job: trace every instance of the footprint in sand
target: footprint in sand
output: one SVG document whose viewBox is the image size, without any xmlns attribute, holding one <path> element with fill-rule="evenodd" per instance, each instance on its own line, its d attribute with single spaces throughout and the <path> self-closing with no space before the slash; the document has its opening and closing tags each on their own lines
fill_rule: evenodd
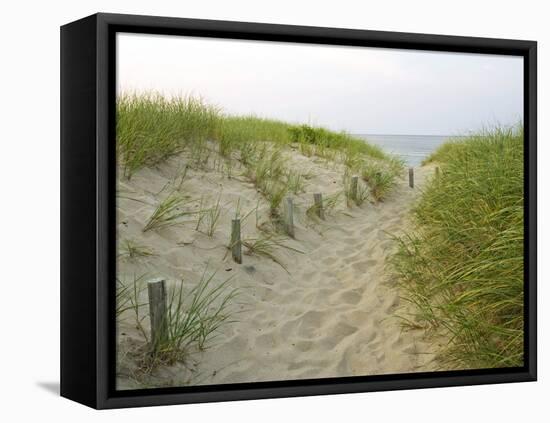
<svg viewBox="0 0 550 423">
<path fill-rule="evenodd" d="M 365 338 L 365 343 L 369 344 L 374 342 L 377 341 L 378 336 L 378 332 L 374 331 L 371 330 L 367 336 Z"/>
<path fill-rule="evenodd" d="M 319 273 L 316 271 L 311 271 L 313 272 L 308 272 L 303 274 L 301 278 L 302 279 L 306 281 L 310 281 Z"/>
<path fill-rule="evenodd" d="M 343 258 L 347 258 L 352 254 L 356 251 L 355 250 L 347 248 L 343 248 L 345 249 L 337 250 L 336 251 L 336 255 L 339 257 Z"/>
<path fill-rule="evenodd" d="M 327 367 L 315 367 L 317 368 L 312 368 L 297 374 L 296 377 L 298 379 L 303 379 L 318 378 L 321 373 L 322 370 L 326 368 Z"/>
<path fill-rule="evenodd" d="M 395 247 L 394 241 L 390 240 L 386 240 L 384 241 L 379 242 L 378 247 L 382 249 L 384 251 L 389 250 L 387 249 Z"/>
<path fill-rule="evenodd" d="M 400 299 L 399 295 L 393 294 L 395 295 L 391 296 L 384 301 L 383 305 L 383 309 L 388 315 L 392 315 L 393 313 L 398 307 L 400 303 Z"/>
<path fill-rule="evenodd" d="M 328 270 L 324 272 L 323 271 L 322 276 L 324 281 L 332 286 L 339 283 L 339 282 L 337 278 L 336 272 L 332 270 Z"/>
<path fill-rule="evenodd" d="M 396 339 L 390 344 L 392 349 L 396 349 L 400 348 L 403 344 L 403 339 L 400 337 L 399 337 Z"/>
<path fill-rule="evenodd" d="M 389 238 L 389 234 L 387 232 L 383 231 L 379 231 L 377 235 L 377 239 L 380 241 L 384 241 L 388 239 Z M 390 233 L 391 232 L 394 230 L 392 228 L 388 228 Z"/>
<path fill-rule="evenodd" d="M 309 296 L 304 297 L 303 302 L 309 304 L 316 305 L 321 307 L 325 307 L 332 304 L 332 301 L 330 301 L 331 294 L 334 292 L 334 289 L 323 288 L 314 293 Z"/>
<path fill-rule="evenodd" d="M 265 302 L 272 302 L 274 298 L 278 296 L 277 292 L 270 288 L 260 287 L 258 287 L 257 290 L 260 301 Z"/>
<path fill-rule="evenodd" d="M 290 363 L 287 367 L 289 371 L 302 370 L 300 377 L 306 374 L 318 375 L 320 371 L 324 368 L 326 368 L 327 360 L 301 360 Z"/>
<path fill-rule="evenodd" d="M 277 342 L 276 336 L 272 333 L 266 333 L 259 336 L 255 339 L 254 344 L 255 348 L 270 349 L 272 349 L 276 347 L 278 343 Z"/>
<path fill-rule="evenodd" d="M 323 259 L 322 262 L 324 265 L 331 266 L 338 262 L 340 260 L 338 257 L 330 256 Z"/>
<path fill-rule="evenodd" d="M 369 225 L 360 230 L 360 234 L 362 238 L 363 238 L 373 233 L 373 231 L 377 230 L 377 228 L 371 225 Z"/>
<path fill-rule="evenodd" d="M 350 305 L 355 305 L 357 304 L 361 301 L 362 297 L 362 293 L 361 291 L 357 289 L 353 289 L 355 290 L 351 290 L 345 291 L 339 295 L 338 301 L 335 303 L 342 303 Z"/>
<path fill-rule="evenodd" d="M 386 357 L 385 352 L 382 350 L 375 354 L 375 358 L 377 362 L 379 365 L 385 361 Z"/>
<path fill-rule="evenodd" d="M 319 343 L 323 348 L 332 349 L 339 344 L 346 338 L 359 330 L 355 327 L 343 322 L 338 322 L 337 324 L 331 327 L 324 331 L 325 335 L 320 341 Z"/>
<path fill-rule="evenodd" d="M 359 261 L 351 264 L 352 268 L 356 271 L 363 273 L 367 272 L 370 269 L 378 263 L 377 260 L 362 260 L 364 261 Z"/>
<path fill-rule="evenodd" d="M 293 346 L 301 352 L 305 352 L 309 351 L 312 347 L 313 346 L 313 342 L 311 341 L 299 341 L 293 344 Z"/>
<path fill-rule="evenodd" d="M 342 260 L 344 263 L 349 264 L 357 260 L 357 257 L 361 255 L 357 253 L 349 256 Z"/>
<path fill-rule="evenodd" d="M 297 332 L 299 336 L 312 338 L 310 337 L 315 336 L 324 323 L 326 319 L 325 313 L 318 311 L 310 310 L 303 315 L 298 319 Z"/>
<path fill-rule="evenodd" d="M 359 237 L 351 237 L 343 239 L 343 242 L 347 245 L 354 246 L 362 241 L 363 240 Z"/>
</svg>

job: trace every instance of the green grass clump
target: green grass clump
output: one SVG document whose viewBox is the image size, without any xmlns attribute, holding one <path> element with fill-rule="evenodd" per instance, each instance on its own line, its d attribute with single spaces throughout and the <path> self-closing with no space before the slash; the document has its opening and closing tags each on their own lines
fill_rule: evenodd
<svg viewBox="0 0 550 423">
<path fill-rule="evenodd" d="M 399 250 L 392 259 L 393 268 L 407 297 L 415 306 L 415 313 L 411 322 L 449 334 L 450 343 L 440 354 L 441 361 L 455 368 L 497 368 L 523 365 L 524 209 L 524 170 L 523 129 L 496 129 L 461 140 L 445 143 L 426 162 L 436 162 L 442 167 L 442 174 L 428 185 L 414 213 L 417 230 L 399 238 Z"/>
<path fill-rule="evenodd" d="M 216 272 L 209 272 L 206 266 L 201 278 L 191 290 L 185 290 L 183 282 L 168 288 L 165 332 L 158 339 L 156 344 L 151 346 L 152 340 L 143 324 L 148 318 L 147 310 L 148 303 L 140 301 L 144 287 L 140 283 L 145 275 L 134 279 L 133 285 L 126 285 L 117 281 L 117 317 L 125 311 L 132 309 L 135 314 L 136 326 L 142 336 L 145 343 L 144 348 L 140 348 L 137 352 L 141 354 L 139 366 L 142 373 L 149 374 L 157 367 L 163 365 L 170 365 L 176 362 L 185 362 L 189 353 L 198 350 L 204 350 L 215 337 L 220 328 L 224 325 L 233 322 L 232 318 L 235 314 L 233 307 L 238 294 L 238 289 L 229 286 L 233 278 L 228 278 L 219 283 L 215 282 Z"/>
<path fill-rule="evenodd" d="M 262 144 L 261 147 L 256 149 L 256 153 L 249 158 L 245 174 L 258 190 L 268 201 L 270 208 L 270 213 L 273 217 L 278 216 L 278 209 L 283 199 L 289 190 L 288 179 L 289 172 L 286 167 L 284 161 L 284 157 L 280 148 L 276 148 L 268 144 Z M 296 188 L 296 182 L 293 187 Z"/>
<path fill-rule="evenodd" d="M 300 172 L 291 170 L 287 173 L 286 178 L 286 184 L 289 191 L 296 195 L 300 194 L 300 193 L 304 192 L 305 181 L 304 180 L 304 175 Z"/>
<path fill-rule="evenodd" d="M 141 257 L 146 257 L 156 255 L 151 248 L 138 244 L 135 240 L 126 239 L 121 241 L 120 246 L 118 257 L 121 258 L 135 259 Z"/>
<path fill-rule="evenodd" d="M 148 316 L 141 314 L 141 310 L 149 304 L 140 300 L 141 294 L 147 288 L 142 285 L 147 274 L 139 276 L 134 275 L 131 283 L 116 278 L 116 317 L 119 322 L 123 321 L 122 314 L 129 310 L 133 311 L 135 328 L 139 331 L 144 338 L 145 342 L 149 342 L 148 336 L 143 326 L 143 321 Z"/>
<path fill-rule="evenodd" d="M 248 238 L 243 240 L 243 244 L 247 249 L 244 254 L 262 256 L 270 259 L 281 266 L 284 270 L 288 272 L 282 261 L 274 254 L 277 249 L 285 249 L 302 254 L 304 252 L 284 244 L 287 238 L 273 233 L 262 233 L 258 238 Z"/>
<path fill-rule="evenodd" d="M 160 202 L 150 217 L 142 231 L 146 232 L 153 229 L 158 229 L 170 226 L 181 224 L 183 217 L 195 214 L 197 213 L 194 211 L 185 210 L 185 206 L 195 202 L 194 200 L 190 200 L 174 192 L 173 192 Z"/>
<path fill-rule="evenodd" d="M 325 216 L 332 215 L 337 207 L 341 201 L 342 196 L 346 194 L 345 191 L 340 191 L 322 198 L 322 206 Z M 306 209 L 305 213 L 308 218 L 318 222 L 320 220 L 318 216 L 319 209 L 318 205 L 314 203 Z"/>
<path fill-rule="evenodd" d="M 209 273 L 206 268 L 201 278 L 197 285 L 188 293 L 184 292 L 183 283 L 171 290 L 168 298 L 167 333 L 162 343 L 155 352 L 161 361 L 171 363 L 185 358 L 185 353 L 194 345 L 202 350 L 206 347 L 206 343 L 214 337 L 215 333 L 222 325 L 230 322 L 230 317 L 234 314 L 231 310 L 231 305 L 239 291 L 229 288 L 232 277 L 215 286 L 214 279 L 216 272 Z"/>
<path fill-rule="evenodd" d="M 138 169 L 145 166 L 153 166 L 188 148 L 196 154 L 204 152 L 204 145 L 206 140 L 214 137 L 217 133 L 219 125 L 219 110 L 215 107 L 207 104 L 199 98 L 189 97 L 182 97 L 166 98 L 157 94 L 124 94 L 117 97 L 116 114 L 117 155 L 125 176 L 129 178 Z"/>
<path fill-rule="evenodd" d="M 272 182 L 266 185 L 265 195 L 268 201 L 270 210 L 270 217 L 279 217 L 279 209 L 282 202 L 288 192 L 288 188 L 286 185 L 275 182 Z"/>
<path fill-rule="evenodd" d="M 130 304 L 131 299 L 129 295 L 130 289 L 131 288 L 129 285 L 125 285 L 122 281 L 117 278 L 116 283 L 116 295 L 115 293 L 116 306 L 115 311 L 117 319 L 126 311 L 132 308 Z"/>
<path fill-rule="evenodd" d="M 350 135 L 344 132 L 335 132 L 319 127 L 312 127 L 308 125 L 300 125 L 298 126 L 289 126 L 290 137 L 292 142 L 301 143 L 318 146 L 322 149 L 328 149 L 341 151 L 353 155 L 362 154 L 377 159 L 386 160 L 390 157 L 378 146 L 370 144 L 359 138 Z"/>
<path fill-rule="evenodd" d="M 317 151 L 314 145 L 309 144 L 305 143 L 300 143 L 298 146 L 300 153 L 307 157 L 311 157 L 315 155 Z"/>
<path fill-rule="evenodd" d="M 365 161 L 361 167 L 361 178 L 368 184 L 372 198 L 376 201 L 382 201 L 395 186 L 398 178 L 403 168 L 403 162 L 396 159 L 394 159 L 388 162 L 372 161 Z"/>
<path fill-rule="evenodd" d="M 202 231 L 200 230 L 204 223 L 205 228 L 201 230 L 208 236 L 212 238 L 217 227 L 222 213 L 223 207 L 221 203 L 221 192 L 220 192 L 215 203 L 211 207 L 207 208 L 204 207 L 204 197 L 202 197 L 200 201 L 197 221 L 196 228 L 194 228 L 198 231 Z"/>
<path fill-rule="evenodd" d="M 351 175 L 347 172 L 343 176 L 344 194 L 346 199 L 346 203 L 348 207 L 352 207 L 353 204 L 360 206 L 364 204 L 370 198 L 369 191 L 368 187 L 364 184 L 358 178 L 356 187 L 354 191 Z"/>
<path fill-rule="evenodd" d="M 288 131 L 289 124 L 280 121 L 253 116 L 233 116 L 225 115 L 221 121 L 219 137 L 221 147 L 220 148 L 221 155 L 228 155 L 229 152 L 236 150 L 242 150 L 250 141 L 259 142 L 268 142 L 281 145 L 287 144 L 291 141 Z"/>
</svg>

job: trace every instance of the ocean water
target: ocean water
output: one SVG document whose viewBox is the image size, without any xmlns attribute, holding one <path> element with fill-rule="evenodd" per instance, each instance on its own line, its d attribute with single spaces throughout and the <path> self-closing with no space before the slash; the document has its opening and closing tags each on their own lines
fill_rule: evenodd
<svg viewBox="0 0 550 423">
<path fill-rule="evenodd" d="M 408 166 L 417 166 L 421 165 L 422 160 L 429 156 L 440 145 L 453 136 L 447 135 L 392 135 L 370 134 L 353 134 L 381 147 L 387 152 L 392 153 L 402 158 Z"/>
</svg>

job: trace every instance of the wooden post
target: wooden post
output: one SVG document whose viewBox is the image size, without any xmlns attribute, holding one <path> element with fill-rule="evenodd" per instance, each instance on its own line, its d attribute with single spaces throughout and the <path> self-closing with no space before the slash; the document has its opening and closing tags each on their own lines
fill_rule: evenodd
<svg viewBox="0 0 550 423">
<path fill-rule="evenodd" d="M 438 166 L 436 167 L 435 168 L 435 177 L 438 178 L 439 178 L 440 174 L 440 170 Z"/>
<path fill-rule="evenodd" d="M 351 177 L 350 192 L 350 198 L 355 202 L 357 202 L 357 198 L 358 180 L 358 176 L 353 176 Z"/>
<path fill-rule="evenodd" d="M 409 184 L 410 188 L 414 188 L 414 169 L 413 167 L 409 167 Z"/>
<path fill-rule="evenodd" d="M 231 245 L 232 257 L 235 262 L 241 264 L 242 260 L 241 231 L 241 224 L 240 219 L 232 219 L 231 234 Z"/>
<path fill-rule="evenodd" d="M 285 224 L 287 232 L 290 237 L 294 238 L 295 234 L 294 228 L 293 211 L 293 201 L 292 197 L 287 197 L 286 200 L 286 217 L 285 215 L 286 220 Z"/>
<path fill-rule="evenodd" d="M 314 198 L 315 210 L 318 217 L 324 220 L 325 218 L 324 210 L 322 200 L 322 194 L 320 193 L 315 193 L 313 194 Z"/>
<path fill-rule="evenodd" d="M 148 292 L 149 308 L 151 332 L 151 344 L 154 352 L 155 352 L 166 337 L 167 333 L 167 305 L 165 280 L 161 279 L 155 279 L 148 282 Z"/>
</svg>

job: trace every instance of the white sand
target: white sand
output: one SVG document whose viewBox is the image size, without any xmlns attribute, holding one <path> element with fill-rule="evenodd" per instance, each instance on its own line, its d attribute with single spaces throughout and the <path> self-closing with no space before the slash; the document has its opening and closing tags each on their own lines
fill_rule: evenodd
<svg viewBox="0 0 550 423">
<path fill-rule="evenodd" d="M 244 255 L 242 265 L 234 263 L 226 247 L 229 242 L 230 222 L 239 198 L 243 213 L 253 209 L 260 199 L 261 221 L 267 220 L 267 205 L 260 193 L 235 170 L 235 178 L 227 179 L 221 172 L 189 170 L 180 191 L 194 198 L 206 195 L 212 205 L 221 190 L 224 209 L 213 238 L 196 231 L 193 219 L 182 225 L 142 233 L 142 229 L 154 209 L 150 204 L 157 204 L 174 186 L 173 181 L 185 162 L 185 156 L 171 159 L 157 169 L 144 169 L 119 184 L 118 215 L 119 239 L 131 239 L 154 250 L 156 256 L 118 260 L 119 278 L 127 283 L 134 275 L 163 276 L 172 284 L 181 279 L 189 290 L 196 284 L 208 263 L 210 271 L 218 270 L 214 280 L 218 283 L 233 275 L 231 286 L 241 288 L 237 303 L 232 309 L 239 311 L 234 317 L 237 321 L 223 327 L 206 351 L 193 353 L 185 363 L 158 370 L 143 383 L 149 386 L 195 384 L 210 384 L 403 373 L 435 370 L 436 364 L 434 358 L 435 346 L 426 339 L 423 330 L 402 330 L 397 314 L 403 313 L 405 304 L 389 275 L 385 260 L 395 249 L 389 234 L 398 234 L 409 225 L 410 208 L 418 196 L 425 179 L 433 174 L 433 168 L 416 168 L 414 189 L 410 189 L 405 176 L 384 202 L 346 209 L 342 196 L 341 205 L 323 222 L 315 222 L 304 215 L 312 201 L 314 192 L 322 192 L 324 196 L 342 190 L 342 167 L 327 164 L 319 158 L 308 158 L 295 151 L 286 164 L 312 176 L 306 181 L 305 192 L 295 197 L 297 208 L 295 240 L 288 240 L 287 245 L 300 250 L 305 254 L 282 249 L 274 252 L 289 272 L 268 258 Z M 119 328 L 121 373 L 118 379 L 119 389 L 142 387 L 133 380 L 131 355 L 125 355 L 140 339 L 130 312 L 126 312 Z M 243 238 L 258 236 L 254 212 L 243 225 Z"/>
</svg>

